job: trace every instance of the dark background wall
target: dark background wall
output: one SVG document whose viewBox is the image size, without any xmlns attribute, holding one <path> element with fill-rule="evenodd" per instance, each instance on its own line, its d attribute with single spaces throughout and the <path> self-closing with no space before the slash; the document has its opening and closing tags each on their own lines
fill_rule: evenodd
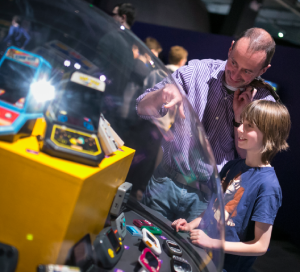
<svg viewBox="0 0 300 272">
<path fill-rule="evenodd" d="M 300 185 L 300 180 L 298 176 L 298 169 L 300 169 L 299 149 L 300 143 L 300 123 L 298 120 L 300 116 L 300 108 L 299 104 L 300 98 L 300 88 L 298 79 L 300 76 L 300 49 L 281 46 L 277 46 L 275 55 L 272 61 L 272 67 L 265 73 L 263 77 L 268 80 L 274 81 L 280 85 L 280 95 L 283 102 L 288 108 L 290 112 L 292 121 L 292 128 L 288 142 L 290 146 L 289 151 L 278 154 L 272 163 L 275 169 L 281 185 L 283 193 L 283 204 L 279 211 L 278 215 L 275 222 L 273 234 L 277 238 L 289 239 L 300 248 L 300 203 L 299 199 Z M 167 64 L 167 55 L 170 47 L 174 45 L 181 45 L 189 51 L 189 60 L 197 58 L 202 59 L 209 58 L 227 60 L 227 53 L 233 38 L 231 37 L 212 34 L 202 33 L 179 29 L 136 22 L 131 30 L 142 40 L 149 36 L 156 38 L 162 44 L 163 50 L 160 56 L 163 61 Z"/>
<path fill-rule="evenodd" d="M 170 26 L 182 29 L 187 29 L 197 31 L 206 32 L 210 32 L 209 21 L 209 16 L 206 9 L 205 4 L 198 0 L 131 0 L 127 2 L 129 2 L 136 8 L 137 12 L 136 20 L 140 22 L 155 24 L 155 25 Z M 124 2 L 119 0 L 101 0 L 97 6 L 101 9 L 105 11 L 112 11 L 115 5 Z"/>
</svg>

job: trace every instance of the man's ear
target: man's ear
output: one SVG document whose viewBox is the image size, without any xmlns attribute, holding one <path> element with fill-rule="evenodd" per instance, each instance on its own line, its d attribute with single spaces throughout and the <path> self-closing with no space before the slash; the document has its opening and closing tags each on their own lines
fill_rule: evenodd
<svg viewBox="0 0 300 272">
<path fill-rule="evenodd" d="M 233 40 L 229 49 L 228 54 L 228 59 L 229 57 L 229 56 L 232 50 L 233 44 L 236 42 Z"/>
<path fill-rule="evenodd" d="M 271 66 L 270 63 L 268 66 L 263 68 L 260 73 L 259 76 L 260 76 L 266 72 Z"/>
<path fill-rule="evenodd" d="M 124 13 L 121 17 L 122 19 L 122 25 L 124 25 L 124 23 L 127 23 L 127 17 Z"/>
</svg>

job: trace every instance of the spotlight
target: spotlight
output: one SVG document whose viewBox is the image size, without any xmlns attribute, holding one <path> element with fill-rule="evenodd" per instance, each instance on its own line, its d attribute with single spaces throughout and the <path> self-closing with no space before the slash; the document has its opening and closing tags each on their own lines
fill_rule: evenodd
<svg viewBox="0 0 300 272">
<path fill-rule="evenodd" d="M 40 81 L 32 83 L 30 87 L 31 93 L 37 102 L 43 102 L 54 99 L 55 95 L 55 88 L 49 82 L 43 81 Z"/>
<path fill-rule="evenodd" d="M 75 62 L 74 67 L 79 70 L 81 67 L 81 65 L 77 63 L 76 64 Z"/>
<path fill-rule="evenodd" d="M 65 66 L 68 67 L 72 64 L 71 63 L 69 60 L 65 60 L 64 63 Z"/>
<path fill-rule="evenodd" d="M 106 76 L 105 75 L 101 75 L 99 79 L 104 82 L 106 80 Z"/>
</svg>

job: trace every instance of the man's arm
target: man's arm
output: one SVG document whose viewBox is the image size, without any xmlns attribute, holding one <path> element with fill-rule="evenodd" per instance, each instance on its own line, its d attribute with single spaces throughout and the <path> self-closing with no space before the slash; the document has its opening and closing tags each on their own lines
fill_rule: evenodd
<svg viewBox="0 0 300 272">
<path fill-rule="evenodd" d="M 173 84 L 166 84 L 165 87 L 148 93 L 137 105 L 137 111 L 138 115 L 145 115 L 157 117 L 160 117 L 159 112 L 163 105 L 167 109 L 173 109 L 175 105 L 178 105 L 180 117 L 185 118 L 183 106 L 182 96 L 177 87 Z"/>
<path fill-rule="evenodd" d="M 151 89 L 147 89 L 145 93 L 138 97 L 136 101 L 136 106 L 137 114 L 141 116 L 142 118 L 147 119 L 154 117 L 158 118 L 163 116 L 167 113 L 167 109 L 176 110 L 175 104 L 177 106 L 181 118 L 185 118 L 183 107 L 181 89 L 180 91 L 176 85 L 177 84 L 169 83 L 173 81 L 172 79 L 170 82 L 169 78 L 165 78 L 162 82 L 158 83 Z M 188 94 L 190 80 L 196 65 L 200 65 L 206 66 L 206 63 L 202 64 L 197 60 L 192 60 L 186 65 L 180 68 L 172 74 L 173 79 L 180 85 L 185 93 Z"/>
<path fill-rule="evenodd" d="M 230 254 L 242 256 L 260 256 L 266 253 L 269 246 L 272 230 L 273 225 L 259 222 L 255 222 L 255 228 L 254 232 L 255 236 L 254 240 L 247 242 L 231 242 L 225 241 L 224 246 L 224 251 Z M 211 238 L 206 235 L 202 230 L 193 230 L 190 232 L 192 243 L 208 248 L 220 248 L 220 240 Z"/>
<path fill-rule="evenodd" d="M 158 89 L 158 90 L 153 91 L 146 94 L 138 104 L 137 107 L 137 114 L 140 115 L 147 115 L 157 117 L 159 116 L 159 111 L 164 103 L 162 99 L 162 89 Z"/>
</svg>

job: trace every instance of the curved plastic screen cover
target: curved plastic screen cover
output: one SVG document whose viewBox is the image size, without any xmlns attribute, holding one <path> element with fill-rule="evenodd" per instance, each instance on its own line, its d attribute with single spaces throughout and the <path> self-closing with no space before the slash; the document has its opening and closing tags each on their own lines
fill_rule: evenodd
<svg viewBox="0 0 300 272">
<path fill-rule="evenodd" d="M 212 248 L 194 247 L 194 259 L 200 260 L 200 269 L 211 266 L 220 271 L 223 263 L 224 219 L 222 192 L 214 157 L 210 144 L 200 120 L 196 105 L 190 103 L 190 97 L 183 88 L 184 83 L 177 72 L 172 74 L 131 31 L 118 24 L 114 19 L 87 2 L 76 0 L 29 0 L 19 1 L 1 0 L 0 7 L 0 100 L 15 104 L 22 98 L 34 96 L 29 87 L 32 83 L 43 81 L 55 88 L 55 97 L 47 108 L 47 116 L 54 122 L 71 126 L 73 130 L 97 131 L 101 112 L 126 145 L 136 151 L 126 181 L 133 183 L 133 194 L 139 201 L 153 210 L 154 217 L 160 214 L 172 221 L 183 217 L 189 222 L 196 218 L 201 218 L 196 229 L 202 230 L 205 234 L 219 242 Z M 73 141 L 85 140 L 87 152 L 98 152 L 95 144 L 84 135 Z M 23 52 L 24 57 L 8 58 L 4 53 L 12 47 Z M 59 141 L 68 140 L 72 135 L 57 135 Z M 39 89 L 48 99 L 47 87 Z M 85 214 L 95 214 L 94 209 Z M 22 108 L 28 105 L 22 101 Z M 184 241 L 192 246 L 190 240 Z M 72 141 L 66 145 L 72 146 Z"/>
</svg>

